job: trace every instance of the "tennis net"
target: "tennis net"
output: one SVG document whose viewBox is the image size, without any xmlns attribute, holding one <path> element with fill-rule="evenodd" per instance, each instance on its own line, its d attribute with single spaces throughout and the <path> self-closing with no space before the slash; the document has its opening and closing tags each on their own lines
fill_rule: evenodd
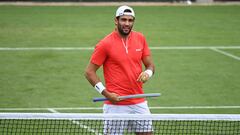
<svg viewBox="0 0 240 135">
<path fill-rule="evenodd" d="M 68 113 L 0 113 L 0 134 L 3 135 L 48 135 L 123 135 L 132 135 L 136 132 L 142 133 L 143 135 L 151 132 L 152 134 L 157 135 L 240 135 L 240 115 L 210 114 L 150 114 L 152 115 L 120 114 L 122 115 L 116 114 L 107 115 L 101 114 L 92 114 L 84 113 L 86 114 Z"/>
</svg>

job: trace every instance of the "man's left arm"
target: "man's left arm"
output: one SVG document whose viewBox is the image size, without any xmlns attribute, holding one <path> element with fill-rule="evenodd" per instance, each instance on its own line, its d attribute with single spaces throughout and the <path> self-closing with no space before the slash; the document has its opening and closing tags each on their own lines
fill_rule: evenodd
<svg viewBox="0 0 240 135">
<path fill-rule="evenodd" d="M 152 57 L 150 55 L 148 56 L 143 57 L 142 61 L 145 67 L 145 71 L 142 72 L 139 76 L 137 80 L 138 81 L 145 83 L 145 82 L 149 80 L 152 75 L 154 74 L 155 70 L 155 68 Z"/>
</svg>

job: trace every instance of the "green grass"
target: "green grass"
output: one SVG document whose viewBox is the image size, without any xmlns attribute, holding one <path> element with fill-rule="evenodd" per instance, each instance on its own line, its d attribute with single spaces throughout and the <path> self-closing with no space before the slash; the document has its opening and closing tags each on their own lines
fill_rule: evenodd
<svg viewBox="0 0 240 135">
<path fill-rule="evenodd" d="M 29 6 L 25 7 L 21 6 L 0 6 L 0 13 L 1 18 L 0 25 L 0 36 L 1 46 L 9 47 L 10 46 L 15 47 L 30 46 L 28 47 L 43 46 L 47 47 L 52 46 L 94 46 L 96 42 L 114 29 L 113 17 L 116 7 L 45 7 Z M 135 30 L 143 32 L 146 36 L 151 46 L 168 45 L 219 45 L 239 45 L 240 26 L 238 25 L 240 22 L 240 13 L 239 6 L 195 6 L 189 7 L 185 6 L 175 7 L 163 7 L 134 7 L 136 12 L 136 19 Z"/>
<path fill-rule="evenodd" d="M 103 103 L 92 103 L 92 98 L 100 95 L 92 88 L 83 75 L 84 71 L 93 50 L 57 51 L 38 51 L 0 51 L 0 108 L 33 108 L 38 107 L 42 108 L 61 107 L 101 107 Z M 152 50 L 153 57 L 156 67 L 156 73 L 152 79 L 144 86 L 146 93 L 159 92 L 163 94 L 160 98 L 149 99 L 149 106 L 239 106 L 240 72 L 240 64 L 238 60 L 232 58 L 208 49 L 204 50 Z M 63 7 L 25 6 L 0 6 L 0 47 L 92 47 L 102 38 L 114 29 L 113 17 L 116 7 L 80 7 L 74 6 Z M 136 14 L 135 30 L 140 31 L 146 35 L 149 45 L 153 47 L 160 46 L 240 46 L 240 6 L 184 6 L 178 7 L 158 6 L 153 7 L 134 7 Z M 180 110 L 168 109 L 166 110 L 151 110 L 155 113 L 240 113 L 240 109 L 184 109 Z M 222 49 L 224 51 L 240 57 L 240 49 Z M 92 112 L 91 110 L 78 111 L 74 110 L 60 110 L 60 112 Z M 95 112 L 101 112 L 101 110 L 92 110 Z M 102 73 L 98 72 L 99 75 L 102 79 Z"/>
</svg>

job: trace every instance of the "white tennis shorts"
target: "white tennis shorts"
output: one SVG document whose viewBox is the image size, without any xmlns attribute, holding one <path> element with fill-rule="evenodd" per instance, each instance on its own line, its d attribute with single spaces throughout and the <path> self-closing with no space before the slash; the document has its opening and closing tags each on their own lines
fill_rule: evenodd
<svg viewBox="0 0 240 135">
<path fill-rule="evenodd" d="M 138 133 L 147 132 L 151 132 L 153 131 L 152 126 L 152 121 L 150 120 L 145 121 L 141 120 L 130 120 L 132 121 L 124 120 L 120 120 L 122 121 L 116 120 L 108 120 L 104 121 L 104 135 L 123 135 L 125 131 L 126 132 L 140 132 Z M 133 105 L 114 105 L 104 104 L 103 109 L 104 114 L 150 114 L 150 111 L 147 104 L 147 101 L 145 101 L 145 102 Z"/>
</svg>

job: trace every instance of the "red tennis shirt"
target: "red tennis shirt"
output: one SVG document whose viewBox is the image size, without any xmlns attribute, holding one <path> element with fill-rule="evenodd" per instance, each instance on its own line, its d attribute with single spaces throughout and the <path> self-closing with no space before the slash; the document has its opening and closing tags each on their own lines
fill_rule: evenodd
<svg viewBox="0 0 240 135">
<path fill-rule="evenodd" d="M 131 31 L 126 41 L 124 41 L 117 31 L 113 31 L 112 33 L 108 35 L 97 44 L 91 58 L 90 62 L 99 66 L 103 65 L 103 69 L 106 87 L 109 92 L 113 92 L 121 96 L 128 95 L 139 94 L 143 94 L 142 83 L 137 81 L 138 77 L 142 71 L 142 61 L 143 57 L 150 55 L 150 51 L 147 44 L 145 37 L 140 32 Z M 130 105 L 140 103 L 146 100 L 143 98 L 139 98 L 135 99 L 129 99 L 118 102 L 117 105 Z M 112 103 L 106 100 L 105 104 L 110 104 Z"/>
</svg>

